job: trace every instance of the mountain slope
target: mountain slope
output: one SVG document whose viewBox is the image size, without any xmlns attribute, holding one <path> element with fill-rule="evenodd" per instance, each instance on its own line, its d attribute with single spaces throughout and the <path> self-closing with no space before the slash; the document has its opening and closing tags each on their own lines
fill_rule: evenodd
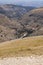
<svg viewBox="0 0 43 65">
<path fill-rule="evenodd" d="M 23 27 L 23 30 L 20 30 L 23 32 L 24 29 L 24 32 L 27 32 L 27 36 L 31 36 L 36 35 L 34 36 L 39 35 L 43 35 L 43 8 L 39 8 L 32 10 L 23 16 L 21 20 L 19 21 Z"/>
<path fill-rule="evenodd" d="M 0 14 L 0 42 L 2 42 L 14 39 L 16 38 L 16 31 L 10 28 L 10 25 L 12 28 L 12 24 L 11 21 L 7 16 Z"/>
<path fill-rule="evenodd" d="M 30 7 L 32 6 L 28 7 L 30 6 L 22 6 L 9 4 L 5 4 L 7 5 L 1 5 L 0 8 L 0 13 L 5 15 L 12 19 L 12 18 L 15 19 L 21 19 L 22 15 L 31 10 L 35 8 L 36 7 Z"/>
<path fill-rule="evenodd" d="M 38 9 L 34 9 L 28 12 L 22 16 L 21 15 L 21 19 L 16 19 L 18 18 L 14 19 L 12 17 L 12 20 L 7 16 L 4 14 L 0 14 L 0 29 L 1 27 L 0 32 L 0 42 L 11 40 L 17 39 L 18 38 L 22 38 L 30 36 L 34 36 L 43 35 L 43 8 L 36 8 Z M 5 9 L 6 9 L 7 12 L 7 6 L 6 8 L 2 8 Z M 11 6 L 10 5 L 10 7 L 11 7 Z M 2 11 L 3 11 L 4 10 L 2 10 Z"/>
<path fill-rule="evenodd" d="M 19 37 L 21 36 L 19 36 L 17 31 L 22 29 L 23 28 L 21 24 L 17 21 L 19 21 L 20 18 L 21 20 L 21 18 L 26 12 L 32 10 L 30 9 L 34 9 L 34 7 L 27 7 L 15 5 L 9 4 L 5 4 L 7 5 L 0 5 L 0 42 L 6 41 L 18 38 Z"/>
</svg>

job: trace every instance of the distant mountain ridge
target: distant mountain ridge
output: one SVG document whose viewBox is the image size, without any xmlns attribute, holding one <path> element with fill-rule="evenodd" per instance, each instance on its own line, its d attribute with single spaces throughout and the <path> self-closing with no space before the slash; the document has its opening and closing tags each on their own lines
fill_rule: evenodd
<svg viewBox="0 0 43 65">
<path fill-rule="evenodd" d="M 36 7 L 28 6 L 22 6 L 9 4 L 4 5 L 0 6 L 0 13 L 5 15 L 9 17 L 9 18 L 13 18 L 18 19 L 24 14 L 29 11 L 35 8 Z"/>
</svg>

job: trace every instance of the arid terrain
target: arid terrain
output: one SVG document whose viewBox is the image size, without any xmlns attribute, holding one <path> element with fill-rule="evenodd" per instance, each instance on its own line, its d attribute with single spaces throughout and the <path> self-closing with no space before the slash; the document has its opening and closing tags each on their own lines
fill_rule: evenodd
<svg viewBox="0 0 43 65">
<path fill-rule="evenodd" d="M 22 16 L 28 12 L 29 11 L 33 9 L 35 9 L 35 7 L 30 7 L 32 6 L 29 7 L 28 5 L 28 7 L 16 5 L 8 4 L 4 5 L 0 5 L 0 42 L 8 41 L 9 40 L 13 40 L 19 38 L 20 38 L 18 31 L 19 30 L 23 28 L 23 27 L 19 22 L 19 21 L 22 17 Z"/>
<path fill-rule="evenodd" d="M 1 43 L 0 46 L 0 65 L 25 65 L 23 64 L 28 65 L 43 65 L 43 36 L 37 36 L 33 37 L 26 37 L 28 38 L 14 40 Z"/>
<path fill-rule="evenodd" d="M 17 5 L 8 4 L 4 5 L 0 5 L 0 65 L 43 65 L 43 7 L 35 8 L 37 7 L 27 6 L 23 6 Z"/>
<path fill-rule="evenodd" d="M 9 4 L 8 6 L 8 4 L 6 5 L 0 6 L 0 42 L 2 42 L 16 39 L 21 38 L 29 37 L 32 36 L 36 36 L 43 35 L 43 6 L 42 8 L 28 7 L 18 6 Z M 19 17 L 19 18 L 18 19 L 18 17 Z"/>
</svg>

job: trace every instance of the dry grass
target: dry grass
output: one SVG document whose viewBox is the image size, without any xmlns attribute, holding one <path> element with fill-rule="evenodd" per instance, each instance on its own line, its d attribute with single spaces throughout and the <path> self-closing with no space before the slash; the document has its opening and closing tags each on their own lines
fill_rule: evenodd
<svg viewBox="0 0 43 65">
<path fill-rule="evenodd" d="M 33 54 L 38 55 L 43 55 L 43 36 L 37 36 L 35 37 L 29 37 L 22 39 L 15 40 L 9 41 L 2 43 L 0 43 L 0 57 L 4 57 L 15 56 L 28 56 L 32 54 L 33 56 Z"/>
</svg>

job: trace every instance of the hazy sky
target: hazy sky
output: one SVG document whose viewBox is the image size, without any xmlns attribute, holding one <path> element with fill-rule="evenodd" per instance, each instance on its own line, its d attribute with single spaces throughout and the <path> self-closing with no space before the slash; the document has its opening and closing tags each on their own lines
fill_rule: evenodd
<svg viewBox="0 0 43 65">
<path fill-rule="evenodd" d="M 21 2 L 19 1 L 25 2 L 36 1 L 43 1 L 43 0 L 0 0 L 0 2 Z"/>
<path fill-rule="evenodd" d="M 21 5 L 32 6 L 32 5 L 35 6 L 43 6 L 43 0 L 0 0 L 0 4 L 16 4 Z"/>
</svg>

